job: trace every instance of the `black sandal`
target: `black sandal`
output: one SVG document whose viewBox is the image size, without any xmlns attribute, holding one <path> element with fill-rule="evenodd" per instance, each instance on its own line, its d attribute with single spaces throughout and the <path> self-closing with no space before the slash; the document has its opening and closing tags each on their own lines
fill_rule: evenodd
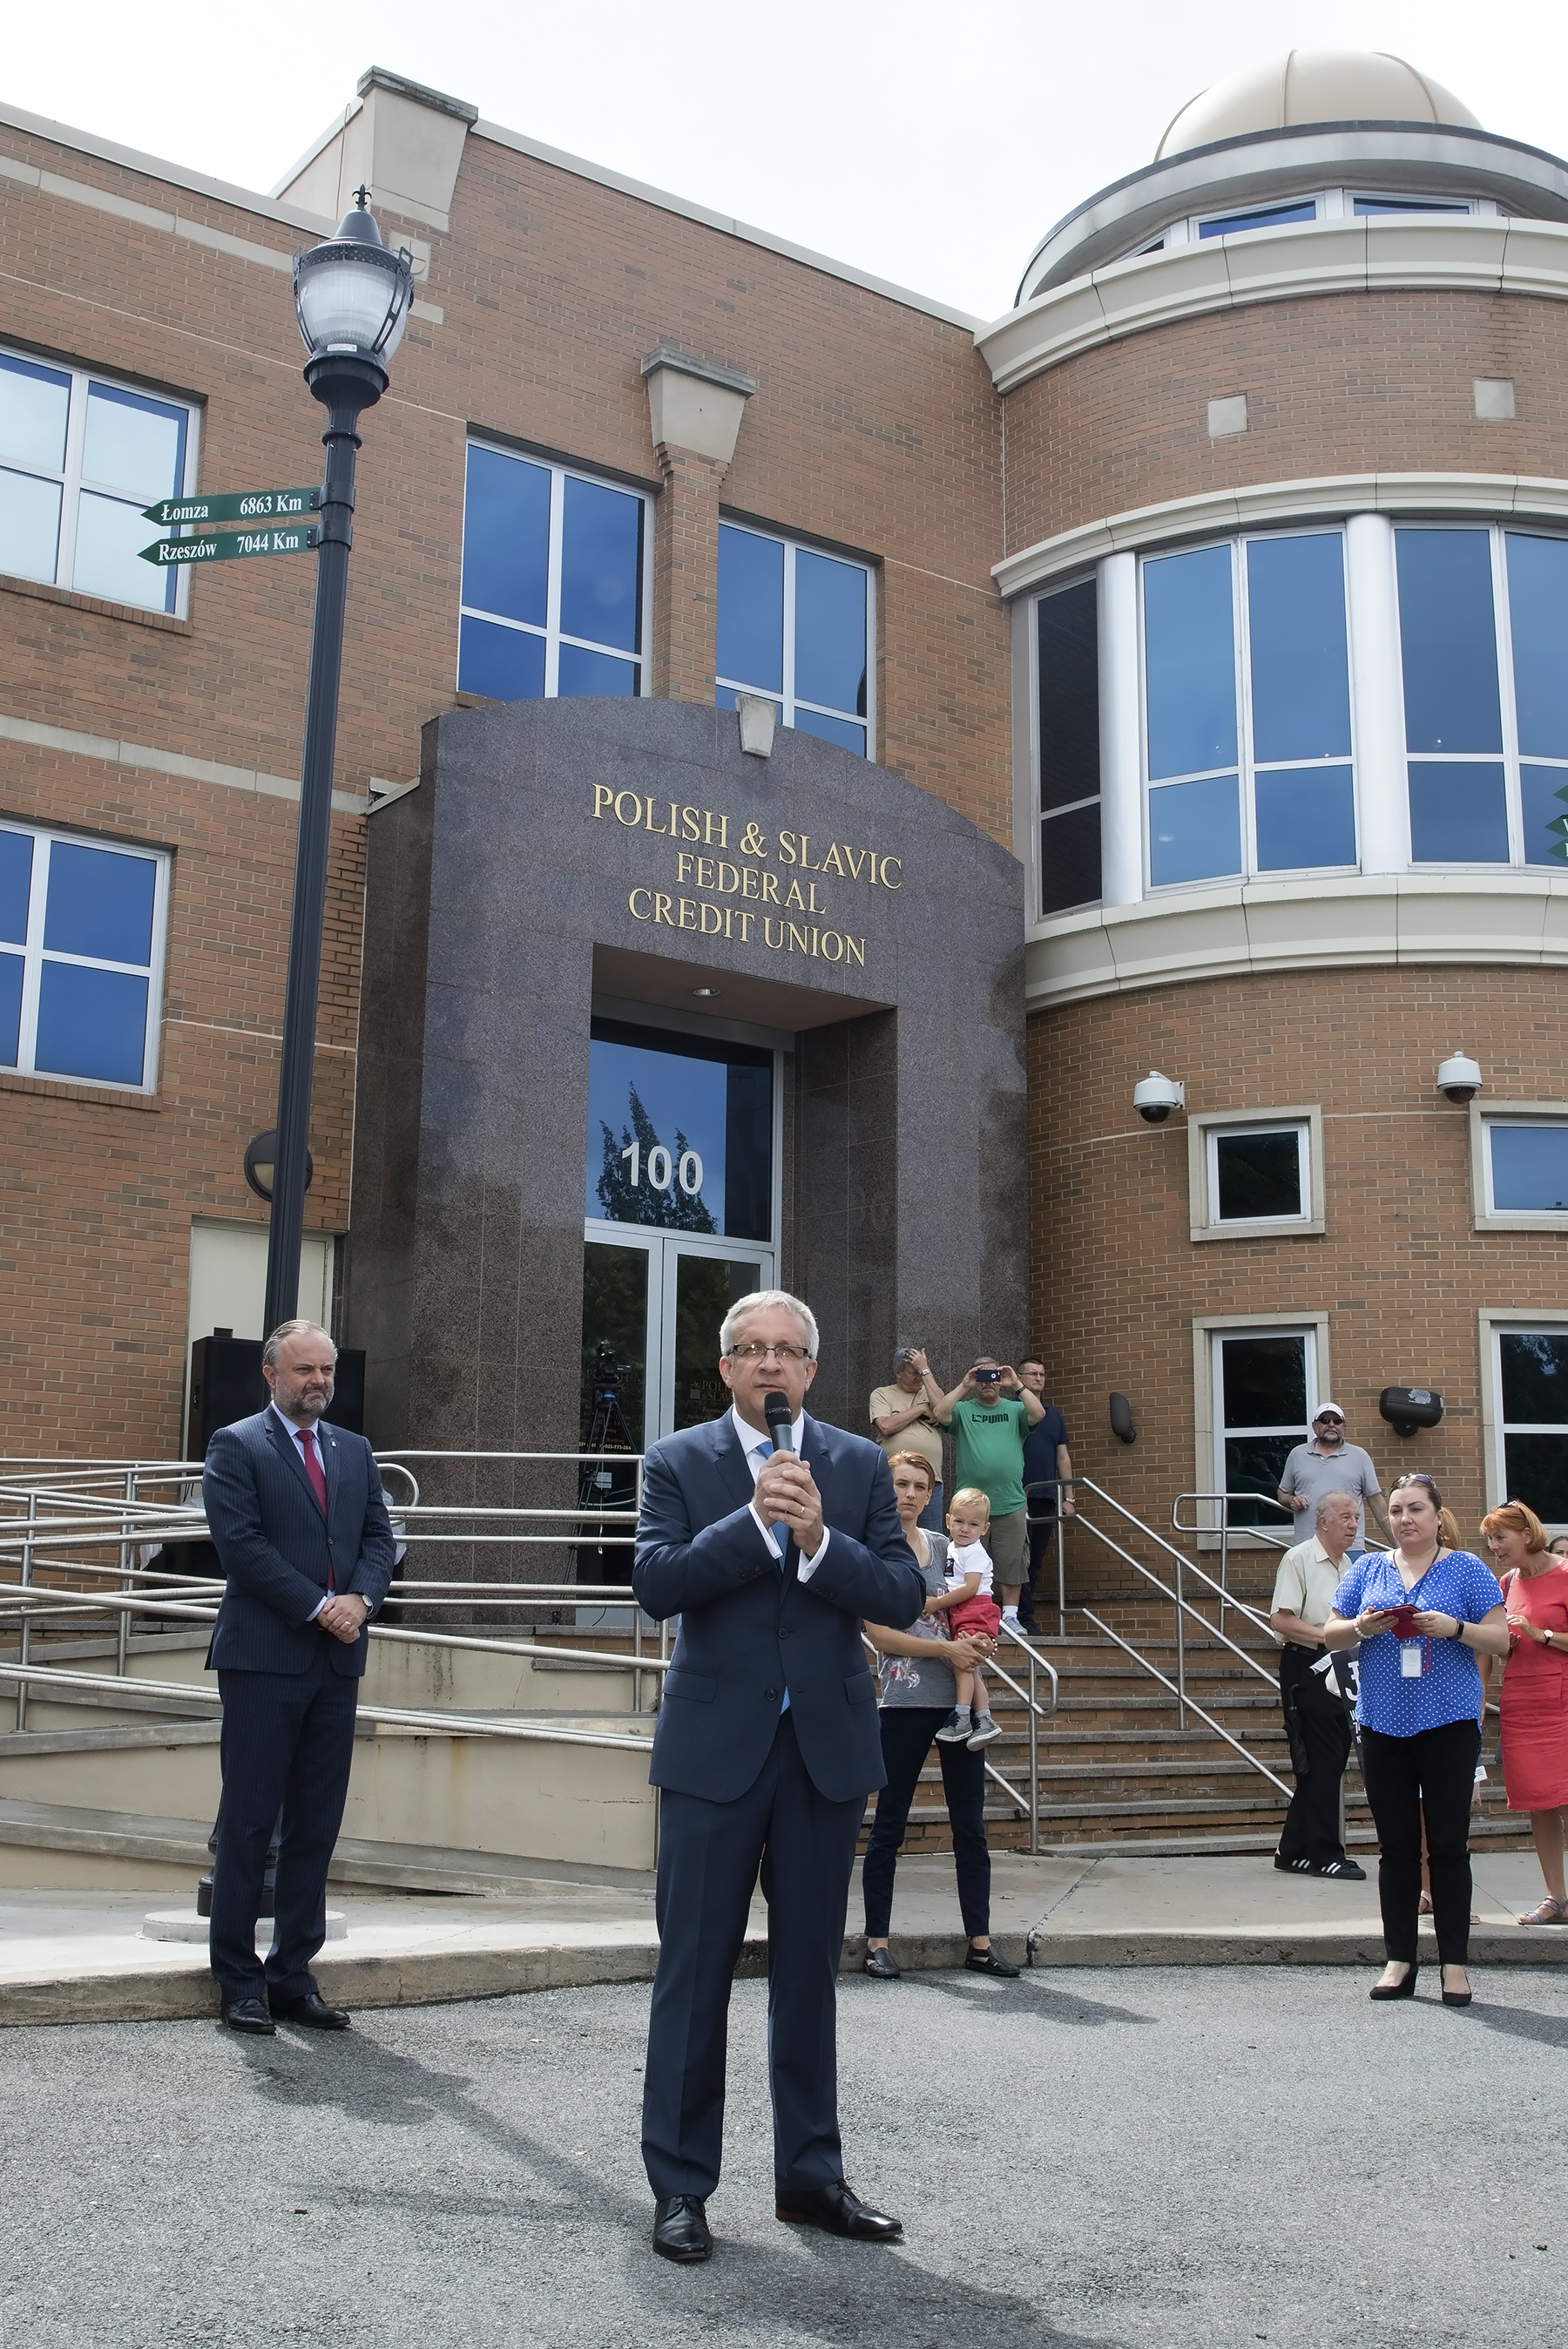
<svg viewBox="0 0 1568 2349">
<path fill-rule="evenodd" d="M 971 1943 L 967 1948 L 965 1962 L 965 1969 L 1006 1979 L 1018 1979 L 1022 1969 L 1001 1959 L 994 1946 L 980 1951 Z"/>
</svg>

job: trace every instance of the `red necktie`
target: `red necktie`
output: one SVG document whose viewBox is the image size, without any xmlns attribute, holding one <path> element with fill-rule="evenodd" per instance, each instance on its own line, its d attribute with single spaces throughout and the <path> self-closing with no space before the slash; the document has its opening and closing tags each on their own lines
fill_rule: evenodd
<svg viewBox="0 0 1568 2349">
<path fill-rule="evenodd" d="M 315 1436 L 310 1428 L 295 1430 L 301 1448 L 304 1465 L 325 1516 L 328 1510 L 328 1495 L 324 1469 L 317 1452 Z M 330 1593 L 335 1589 L 335 1577 L 329 1561 L 327 1588 Z"/>
</svg>

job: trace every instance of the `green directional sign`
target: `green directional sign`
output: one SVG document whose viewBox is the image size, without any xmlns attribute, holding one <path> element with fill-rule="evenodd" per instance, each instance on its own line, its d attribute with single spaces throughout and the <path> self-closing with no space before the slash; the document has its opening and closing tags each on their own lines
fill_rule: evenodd
<svg viewBox="0 0 1568 2349">
<path fill-rule="evenodd" d="M 250 532 L 238 531 L 209 533 L 185 538 L 160 540 L 139 551 L 140 558 L 158 567 L 313 552 L 319 542 L 316 526 L 294 524 Z"/>
<path fill-rule="evenodd" d="M 166 500 L 141 511 L 145 519 L 161 527 L 208 526 L 222 523 L 265 522 L 306 515 L 317 510 L 320 492 L 315 486 L 211 494 Z"/>
</svg>

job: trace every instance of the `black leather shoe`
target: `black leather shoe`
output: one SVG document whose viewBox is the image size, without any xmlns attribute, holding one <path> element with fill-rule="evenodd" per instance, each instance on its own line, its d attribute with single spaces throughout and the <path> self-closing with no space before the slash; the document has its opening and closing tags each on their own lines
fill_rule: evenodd
<svg viewBox="0 0 1568 2349">
<path fill-rule="evenodd" d="M 895 1980 L 901 1978 L 901 1970 L 892 1957 L 889 1948 L 882 1947 L 867 1951 L 862 1970 L 871 1977 L 881 1980 Z"/>
<path fill-rule="evenodd" d="M 660 2256 L 677 2262 L 689 2263 L 707 2261 L 713 2253 L 713 2240 L 706 2220 L 705 2199 L 692 2195 L 661 2199 L 655 2201 L 653 2248 Z"/>
<path fill-rule="evenodd" d="M 893 2241 L 903 2238 L 902 2222 L 861 2202 L 841 2178 L 824 2189 L 776 2193 L 776 2217 L 782 2221 L 816 2226 L 840 2236 L 861 2240 Z"/>
<path fill-rule="evenodd" d="M 317 2029 L 336 2031 L 350 2028 L 351 2019 L 348 2011 L 327 2004 L 315 1992 L 292 1999 L 271 1998 L 270 2002 L 272 2014 L 278 2019 Z"/>
<path fill-rule="evenodd" d="M 965 1962 L 965 1969 L 1006 1979 L 1018 1979 L 1022 1969 L 1003 1960 L 993 1945 L 982 1951 L 971 1944 L 967 1949 Z"/>
<path fill-rule="evenodd" d="M 231 2029 L 242 2033 L 271 2036 L 275 2031 L 275 2023 L 266 2005 L 260 1997 L 252 1996 L 222 2002 L 222 2022 Z"/>
</svg>

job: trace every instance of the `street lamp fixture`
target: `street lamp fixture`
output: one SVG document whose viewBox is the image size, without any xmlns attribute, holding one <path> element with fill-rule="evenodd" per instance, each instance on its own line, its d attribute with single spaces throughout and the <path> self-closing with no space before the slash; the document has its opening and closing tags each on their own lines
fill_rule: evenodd
<svg viewBox="0 0 1568 2349">
<path fill-rule="evenodd" d="M 359 419 L 387 389 L 389 365 L 406 328 L 412 295 L 411 257 L 387 250 L 362 185 L 334 238 L 294 258 L 294 285 L 297 324 L 309 356 L 303 373 L 313 397 L 327 409 L 325 475 L 320 500 L 316 584 L 301 779 L 301 801 L 283 1033 L 263 1324 L 268 1331 L 296 1313 L 304 1196 L 309 1178 L 308 1138 L 330 830 L 332 784 Z"/>
</svg>

